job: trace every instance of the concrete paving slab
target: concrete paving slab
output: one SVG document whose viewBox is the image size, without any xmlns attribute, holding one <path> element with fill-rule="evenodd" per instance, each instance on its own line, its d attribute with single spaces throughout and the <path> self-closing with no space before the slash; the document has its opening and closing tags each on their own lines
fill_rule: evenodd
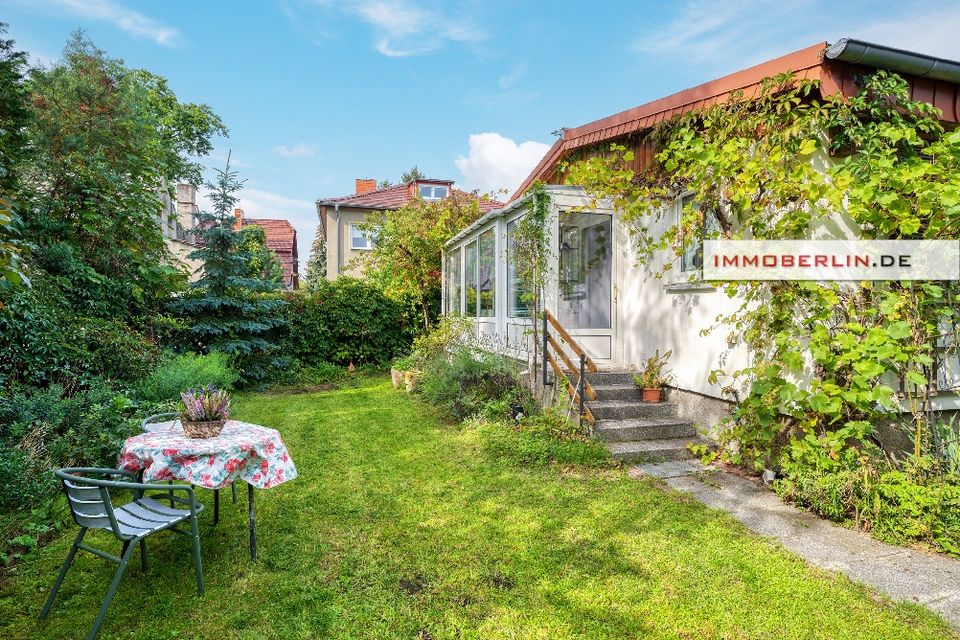
<svg viewBox="0 0 960 640">
<path fill-rule="evenodd" d="M 775 493 L 756 483 L 733 474 L 708 468 L 695 461 L 680 461 L 636 466 L 630 470 L 633 475 L 657 477 L 674 489 L 688 493 L 707 506 L 728 512 L 756 533 L 776 539 L 782 546 L 820 568 L 843 573 L 852 579 L 870 586 L 896 600 L 904 600 L 924 604 L 942 616 L 956 628 L 960 629 L 960 561 L 946 556 L 885 544 L 860 531 L 845 528 L 783 502 Z"/>
</svg>

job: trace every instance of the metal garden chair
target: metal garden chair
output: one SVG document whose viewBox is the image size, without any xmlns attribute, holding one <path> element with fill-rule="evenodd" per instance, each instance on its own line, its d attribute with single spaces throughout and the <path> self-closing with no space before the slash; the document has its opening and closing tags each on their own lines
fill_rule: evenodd
<svg viewBox="0 0 960 640">
<path fill-rule="evenodd" d="M 203 594 L 203 584 L 197 515 L 204 507 L 195 501 L 193 489 L 190 485 L 160 485 L 135 482 L 136 474 L 124 470 L 93 468 L 64 468 L 54 472 L 63 485 L 73 517 L 80 529 L 40 614 L 40 619 L 46 618 L 78 550 L 84 550 L 119 565 L 87 638 L 93 640 L 97 635 L 135 547 L 139 544 L 142 570 L 147 571 L 147 551 L 145 539 L 149 536 L 164 530 L 170 530 L 192 538 L 194 562 L 199 594 Z M 83 539 L 88 529 L 101 529 L 109 532 L 122 542 L 122 551 L 119 557 L 84 544 Z M 134 500 L 118 508 L 113 505 L 111 490 L 133 491 Z M 167 506 L 150 497 L 145 497 L 145 492 L 159 492 L 163 500 L 187 506 L 186 509 Z M 175 526 L 189 520 L 190 533 L 179 529 Z M 132 481 L 121 481 L 108 479 L 122 475 Z"/>
<path fill-rule="evenodd" d="M 176 421 L 180 414 L 176 412 L 165 412 L 146 417 L 141 422 L 141 430 L 144 432 L 152 432 L 159 428 L 166 428 L 172 426 Z M 219 520 L 219 488 L 214 491 L 214 525 L 218 524 Z M 237 502 L 236 485 L 235 481 L 231 483 L 231 497 L 234 504 Z"/>
</svg>

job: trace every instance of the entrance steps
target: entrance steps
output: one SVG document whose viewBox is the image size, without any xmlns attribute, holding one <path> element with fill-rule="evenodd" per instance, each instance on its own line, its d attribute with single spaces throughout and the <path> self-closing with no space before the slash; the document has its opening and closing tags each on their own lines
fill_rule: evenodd
<svg viewBox="0 0 960 640">
<path fill-rule="evenodd" d="M 615 459 L 632 462 L 657 462 L 688 459 L 694 457 L 687 445 L 704 443 L 691 422 L 679 417 L 677 404 L 673 402 L 648 403 L 642 402 L 640 390 L 634 385 L 631 372 L 598 372 L 586 374 L 586 378 L 597 395 L 597 399 L 585 402 L 596 420 L 594 427 L 594 436 L 604 442 Z"/>
</svg>

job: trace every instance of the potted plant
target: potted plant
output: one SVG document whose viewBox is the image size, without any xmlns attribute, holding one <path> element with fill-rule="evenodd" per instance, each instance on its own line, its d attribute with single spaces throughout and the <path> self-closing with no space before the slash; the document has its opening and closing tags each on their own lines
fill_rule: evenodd
<svg viewBox="0 0 960 640">
<path fill-rule="evenodd" d="M 413 368 L 414 364 L 413 355 L 407 355 L 395 360 L 391 368 L 391 378 L 393 386 L 398 389 L 405 383 L 405 373 Z"/>
<path fill-rule="evenodd" d="M 230 414 L 230 397 L 227 392 L 216 388 L 211 384 L 204 388 L 191 389 L 181 392 L 182 407 L 180 416 L 185 435 L 190 438 L 207 438 L 216 437 L 221 431 Z"/>
<path fill-rule="evenodd" d="M 420 379 L 422 375 L 422 371 L 415 369 L 410 369 L 405 372 L 406 391 L 410 393 L 414 392 L 417 388 Z"/>
<path fill-rule="evenodd" d="M 670 350 L 661 355 L 658 350 L 652 357 L 648 358 L 644 370 L 638 374 L 634 373 L 633 378 L 634 382 L 641 390 L 643 402 L 661 402 L 662 394 L 662 388 L 668 384 L 672 378 L 671 374 L 663 369 L 673 350 Z"/>
</svg>

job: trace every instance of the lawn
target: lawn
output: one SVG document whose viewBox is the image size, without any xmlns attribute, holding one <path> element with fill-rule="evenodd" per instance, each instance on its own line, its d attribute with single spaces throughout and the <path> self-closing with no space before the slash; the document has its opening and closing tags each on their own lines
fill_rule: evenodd
<svg viewBox="0 0 960 640">
<path fill-rule="evenodd" d="M 207 507 L 201 522 L 206 595 L 196 596 L 188 539 L 168 534 L 154 537 L 149 575 L 142 575 L 135 557 L 102 627 L 101 638 L 486 638 L 825 638 L 890 639 L 954 637 L 947 626 L 919 606 L 893 603 L 841 577 L 813 569 L 772 543 L 752 535 L 731 518 L 620 471 L 561 470 L 553 467 L 523 468 L 489 459 L 477 430 L 446 424 L 428 407 L 391 388 L 388 379 L 377 377 L 334 391 L 293 395 L 247 395 L 236 401 L 235 417 L 280 428 L 299 468 L 299 479 L 258 494 L 259 562 L 251 565 L 246 554 L 245 497 L 236 506 L 225 500 L 219 526 L 212 527 L 212 493 L 199 492 Z M 73 536 L 67 535 L 9 571 L 0 586 L 0 637 L 68 640 L 85 637 L 114 568 L 89 554 L 80 554 L 47 621 L 35 619 Z"/>
</svg>

